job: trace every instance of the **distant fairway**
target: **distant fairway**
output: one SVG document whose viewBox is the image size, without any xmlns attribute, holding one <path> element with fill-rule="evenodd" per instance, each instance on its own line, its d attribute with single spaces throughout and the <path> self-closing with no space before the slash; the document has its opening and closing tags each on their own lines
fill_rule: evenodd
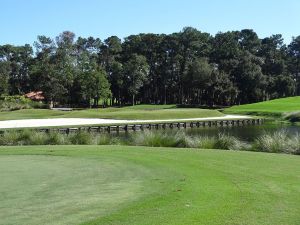
<svg viewBox="0 0 300 225">
<path fill-rule="evenodd" d="M 238 106 L 234 106 L 224 110 L 224 113 L 229 113 L 245 114 L 266 115 L 280 116 L 284 113 L 298 111 L 300 111 L 300 96 L 296 96 L 298 97 L 292 97 L 277 99 L 269 101 L 262 102 L 251 104 L 242 105 Z"/>
<path fill-rule="evenodd" d="M 89 225 L 118 225 L 152 225 L 156 224 L 185 225 L 201 224 L 210 225 L 238 224 L 253 225 L 300 225 L 300 160 L 299 156 L 246 152 L 138 147 L 108 146 L 30 146 L 26 147 L 0 147 L 0 154 L 0 225 L 17 225 L 21 224 L 40 225 L 70 225 L 74 224 Z"/>
<path fill-rule="evenodd" d="M 125 107 L 119 108 L 113 107 L 101 109 L 89 109 L 69 111 L 62 111 L 42 109 L 27 109 L 14 111 L 4 112 L 0 112 L 0 120 L 32 119 L 53 118 L 92 118 L 115 119 L 170 119 L 197 118 L 222 116 L 225 115 L 216 110 L 201 109 L 177 108 L 173 105 L 136 105 L 138 106 Z"/>
</svg>

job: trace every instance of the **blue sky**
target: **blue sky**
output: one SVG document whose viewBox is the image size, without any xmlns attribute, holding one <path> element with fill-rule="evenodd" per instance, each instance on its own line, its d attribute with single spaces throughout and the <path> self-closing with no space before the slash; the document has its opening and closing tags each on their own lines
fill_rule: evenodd
<svg viewBox="0 0 300 225">
<path fill-rule="evenodd" d="M 202 31 L 214 34 L 220 31 L 239 30 L 246 28 L 250 28 L 255 30 L 261 38 L 273 34 L 279 33 L 283 34 L 286 43 L 290 42 L 292 36 L 296 36 L 300 35 L 300 0 L 187 0 L 0 0 L 0 44 L 9 44 L 21 45 L 27 43 L 31 44 L 35 41 L 37 36 L 42 34 L 47 36 L 54 37 L 65 30 L 73 31 L 76 35 L 85 37 L 92 36 L 101 38 L 102 40 L 112 35 L 116 35 L 122 38 L 132 34 L 145 33 L 149 32 L 156 33 L 170 33 L 179 31 L 186 26 L 192 26 Z"/>
</svg>

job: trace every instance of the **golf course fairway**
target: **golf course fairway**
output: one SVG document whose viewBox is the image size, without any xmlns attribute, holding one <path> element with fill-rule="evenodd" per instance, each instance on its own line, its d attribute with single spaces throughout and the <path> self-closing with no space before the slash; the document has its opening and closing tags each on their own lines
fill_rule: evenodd
<svg viewBox="0 0 300 225">
<path fill-rule="evenodd" d="M 247 152 L 212 150 L 161 148 L 117 146 L 22 146 L 20 147 L 0 147 L 0 225 L 17 225 L 22 224 L 29 225 L 108 225 L 112 224 L 125 225 L 195 225 L 300 225 L 300 157 L 290 155 Z"/>
</svg>

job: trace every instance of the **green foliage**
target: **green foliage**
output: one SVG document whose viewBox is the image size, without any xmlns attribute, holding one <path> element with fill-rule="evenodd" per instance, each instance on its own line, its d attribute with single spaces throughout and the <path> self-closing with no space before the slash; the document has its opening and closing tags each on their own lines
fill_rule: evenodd
<svg viewBox="0 0 300 225">
<path fill-rule="evenodd" d="M 185 139 L 186 146 L 190 147 L 191 148 L 209 149 L 214 149 L 216 141 L 216 139 L 211 137 L 205 136 L 195 136 L 197 137 L 186 136 Z"/>
<path fill-rule="evenodd" d="M 0 135 L 0 145 L 7 146 L 12 146 L 21 144 L 19 142 L 20 133 L 16 131 L 10 131 L 8 132 L 3 133 L 5 134 Z"/>
<path fill-rule="evenodd" d="M 291 137 L 290 136 L 289 142 L 289 146 L 288 150 L 289 150 L 288 152 L 293 154 L 300 155 L 300 134 L 297 134 L 295 135 Z"/>
<path fill-rule="evenodd" d="M 21 95 L 28 92 L 30 89 L 31 82 L 29 68 L 31 65 L 33 52 L 32 48 L 28 43 L 23 46 L 13 46 L 8 44 L 0 46 L 0 94 Z"/>
<path fill-rule="evenodd" d="M 207 97 L 208 103 L 211 107 L 212 106 L 216 103 L 220 105 L 230 105 L 233 100 L 237 98 L 238 91 L 234 85 L 234 83 L 230 80 L 228 75 L 224 72 L 214 71 L 212 74 L 211 85 L 209 90 L 211 91 L 209 95 Z"/>
<path fill-rule="evenodd" d="M 10 111 L 24 109 L 38 108 L 42 108 L 45 106 L 41 103 L 37 102 L 35 102 L 23 96 L 1 96 L 0 99 L 0 111 Z"/>
<path fill-rule="evenodd" d="M 29 145 L 42 145 L 49 144 L 54 145 L 59 143 L 52 139 L 51 139 L 50 135 L 47 134 L 42 132 L 31 132 L 31 133 L 28 139 Z"/>
<path fill-rule="evenodd" d="M 88 145 L 93 143 L 93 136 L 90 134 L 86 132 L 78 132 L 74 134 L 70 134 L 68 138 L 69 138 L 71 144 L 84 145 Z"/>
<path fill-rule="evenodd" d="M 143 84 L 147 82 L 149 70 L 149 66 L 145 57 L 141 55 L 133 54 L 128 61 L 124 66 L 125 75 L 127 78 L 126 82 L 127 86 L 129 92 L 132 97 L 132 103 L 134 106 L 135 102 L 135 97 L 139 92 L 140 88 L 144 85 Z"/>
<path fill-rule="evenodd" d="M 106 134 L 102 134 L 98 136 L 97 139 L 97 144 L 100 145 L 109 145 L 111 143 L 111 139 L 113 139 L 109 136 L 111 135 Z"/>
<path fill-rule="evenodd" d="M 236 146 L 241 147 L 241 144 L 239 144 L 240 141 L 236 138 L 235 137 L 224 134 L 220 133 L 222 134 L 219 134 L 214 145 L 214 148 L 220 149 L 231 150 L 244 150 L 242 149 L 237 149 Z"/>
<path fill-rule="evenodd" d="M 164 132 L 154 132 L 150 131 L 146 130 L 148 131 L 137 133 L 139 134 L 132 135 L 133 144 L 135 145 L 139 145 L 155 147 L 184 147 L 184 133 L 180 132 L 175 133 L 175 134 Z"/>
<path fill-rule="evenodd" d="M 240 61 L 233 73 L 234 73 L 235 80 L 238 84 L 239 94 L 237 98 L 239 102 L 243 104 L 245 103 L 258 101 L 262 101 L 265 96 L 264 91 L 265 93 L 265 86 L 267 85 L 266 80 L 266 76 L 262 73 L 261 68 L 261 59 L 246 52 L 241 54 Z"/>
<path fill-rule="evenodd" d="M 286 131 L 282 130 L 283 131 L 278 131 L 272 134 L 266 134 L 260 137 L 256 140 L 254 145 L 254 149 L 258 151 L 262 151 L 278 153 L 286 153 L 299 154 L 300 145 L 300 135 L 298 134 L 291 136 L 288 135 Z"/>
<path fill-rule="evenodd" d="M 94 136 L 95 140 L 95 143 L 99 145 L 129 145 L 130 141 L 130 140 L 126 138 L 122 138 L 117 135 L 117 136 L 112 135 L 108 134 L 99 134 L 101 135 L 96 135 Z"/>
<path fill-rule="evenodd" d="M 190 148 L 213 149 L 236 150 L 251 150 L 251 145 L 240 140 L 232 136 L 226 135 L 221 133 L 217 137 L 199 136 L 190 136 L 185 133 L 181 131 L 175 132 L 149 131 L 140 132 L 135 134 L 131 134 L 131 136 L 129 140 L 128 145 L 136 145 L 156 147 L 185 147 Z M 107 139 L 106 144 L 110 143 Z"/>
<path fill-rule="evenodd" d="M 13 130 L 11 131 L 7 131 L 0 135 L 0 145 L 6 146 L 23 145 L 96 145 L 130 145 L 139 146 L 162 147 L 181 147 L 188 148 L 209 149 L 240 150 L 268 152 L 283 153 L 296 154 L 300 154 L 300 135 L 298 134 L 290 136 L 284 131 L 277 132 L 263 135 L 259 137 L 252 143 L 248 143 L 240 140 L 236 137 L 221 133 L 217 136 L 197 136 L 189 135 L 182 131 L 152 131 L 146 130 L 142 132 L 131 133 L 125 137 L 106 134 L 96 134 L 85 132 L 70 133 L 69 135 L 61 134 L 57 132 L 43 133 L 30 130 L 17 131 Z"/>
<path fill-rule="evenodd" d="M 12 130 L 13 131 L 8 131 L 3 133 L 0 137 L 0 145 L 8 146 L 25 145 L 57 145 L 70 144 L 70 141 L 69 141 L 67 136 L 55 132 L 47 133 L 40 132 L 29 130 L 24 130 L 20 131 Z"/>
<path fill-rule="evenodd" d="M 39 36 L 34 44 L 36 50 L 34 55 L 31 45 L 18 46 L 6 45 L 0 46 L 0 94 L 21 95 L 32 90 L 42 90 L 47 102 L 55 105 L 85 107 L 98 106 L 101 99 L 104 105 L 126 105 L 131 103 L 162 104 L 191 104 L 207 106 L 222 106 L 252 103 L 282 97 L 300 95 L 300 81 L 299 77 L 300 59 L 300 36 L 294 38 L 288 46 L 284 44 L 282 35 L 278 34 L 259 39 L 257 34 L 252 29 L 244 29 L 240 31 L 220 32 L 214 36 L 191 27 L 185 27 L 179 32 L 168 34 L 142 34 L 126 36 L 123 41 L 116 36 L 112 36 L 102 41 L 98 38 L 90 37 L 86 38 L 80 37 L 76 38 L 75 34 L 69 31 L 64 31 L 53 39 L 45 36 Z"/>
<path fill-rule="evenodd" d="M 111 97 L 110 84 L 107 78 L 106 72 L 103 70 L 101 71 L 99 71 L 97 75 L 96 73 L 96 82 L 95 82 L 98 86 L 96 90 L 97 90 L 96 93 L 97 98 L 103 99 L 106 100 L 110 98 Z"/>
<path fill-rule="evenodd" d="M 49 145 L 63 145 L 70 144 L 70 141 L 69 141 L 67 136 L 65 135 L 60 134 L 56 132 L 50 132 L 47 136 L 48 138 L 46 139 L 46 143 L 44 144 Z"/>
<path fill-rule="evenodd" d="M 86 71 L 82 74 L 79 75 L 80 77 L 78 81 L 78 85 L 80 86 L 82 99 L 83 98 L 89 104 L 90 100 L 93 99 L 94 101 L 94 106 L 98 106 L 99 102 L 99 99 L 103 99 L 106 100 L 111 97 L 110 85 L 108 81 L 106 76 L 107 76 L 105 71 L 101 68 L 94 71 Z"/>
<path fill-rule="evenodd" d="M 8 94 L 9 86 L 9 79 L 10 67 L 9 62 L 5 62 L 0 61 L 0 96 L 2 95 L 6 95 Z"/>
</svg>

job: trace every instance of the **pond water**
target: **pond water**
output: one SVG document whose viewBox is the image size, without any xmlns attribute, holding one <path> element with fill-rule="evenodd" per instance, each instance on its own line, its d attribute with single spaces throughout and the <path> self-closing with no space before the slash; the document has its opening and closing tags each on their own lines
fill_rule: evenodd
<svg viewBox="0 0 300 225">
<path fill-rule="evenodd" d="M 192 136 L 196 135 L 213 137 L 221 133 L 236 137 L 241 140 L 245 141 L 250 142 L 254 140 L 260 136 L 267 133 L 273 133 L 279 131 L 285 130 L 288 134 L 292 135 L 298 133 L 300 134 L 300 126 L 293 125 L 289 124 L 276 124 L 264 123 L 266 124 L 258 125 L 232 126 L 233 127 L 213 127 L 189 128 L 185 129 L 181 128 L 180 131 L 185 132 Z M 124 133 L 122 132 L 118 134 L 116 133 L 111 133 L 112 136 L 118 136 L 125 139 L 134 132 Z M 164 130 L 160 129 L 156 132 L 167 132 L 172 133 L 177 131 L 177 129 L 171 129 L 173 130 L 168 129 Z M 151 131 L 156 131 L 155 129 Z M 141 132 L 140 130 L 136 132 Z"/>
<path fill-rule="evenodd" d="M 273 133 L 277 131 L 285 130 L 286 131 L 290 134 L 292 135 L 298 133 L 300 133 L 300 126 L 293 125 L 289 124 L 271 124 L 265 123 L 267 124 L 257 125 L 238 126 L 228 127 L 210 127 L 212 128 L 204 127 L 206 128 L 187 129 L 186 131 L 188 134 L 195 135 L 216 136 L 220 133 L 224 133 L 238 138 L 241 140 L 248 141 L 252 141 L 256 138 L 266 133 Z"/>
</svg>

